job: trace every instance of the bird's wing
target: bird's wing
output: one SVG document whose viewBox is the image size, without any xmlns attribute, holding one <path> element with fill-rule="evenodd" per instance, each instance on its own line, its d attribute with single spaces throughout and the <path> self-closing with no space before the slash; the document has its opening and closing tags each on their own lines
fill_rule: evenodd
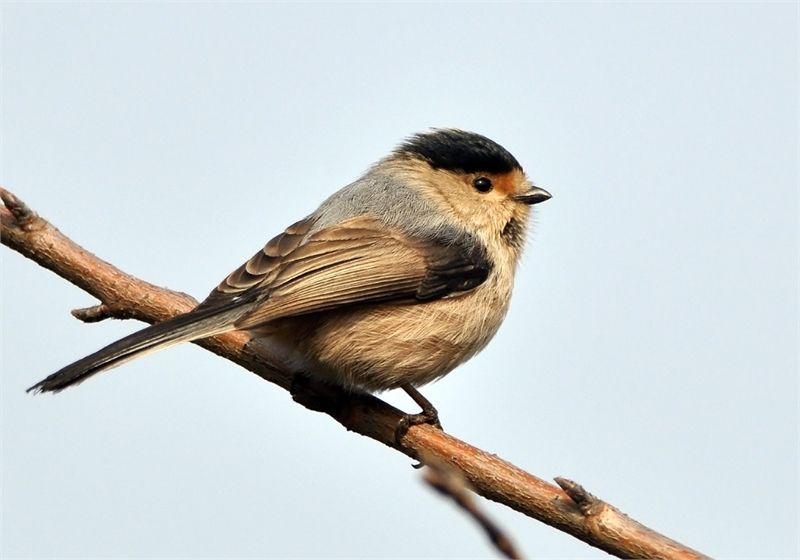
<svg viewBox="0 0 800 560">
<path fill-rule="evenodd" d="M 300 246 L 306 238 L 317 219 L 312 215 L 289 226 L 286 230 L 269 241 L 265 246 L 246 262 L 227 276 L 198 306 L 195 310 L 225 305 L 247 291 L 254 291 L 256 287 L 264 282 L 267 277 L 283 257 Z"/>
<path fill-rule="evenodd" d="M 490 273 L 491 265 L 481 244 L 464 231 L 444 230 L 425 238 L 412 238 L 369 218 L 360 217 L 308 234 L 313 222 L 300 222 L 272 240 L 263 249 L 224 280 L 200 306 L 217 306 L 238 298 L 261 302 L 235 323 L 236 328 L 252 328 L 279 318 L 319 312 L 351 305 L 394 300 L 425 301 L 472 289 L 482 283 Z"/>
<path fill-rule="evenodd" d="M 140 356 L 180 343 L 206 337 L 238 328 L 252 328 L 282 317 L 302 315 L 352 305 L 382 301 L 425 301 L 472 289 L 482 283 L 490 273 L 491 265 L 481 244 L 464 232 L 443 230 L 426 238 L 409 238 L 370 219 L 354 218 L 338 225 L 311 233 L 314 220 L 305 220 L 294 225 L 268 243 L 264 249 L 235 271 L 194 310 L 135 332 L 65 367 L 31 387 L 29 391 L 58 391 Z"/>
</svg>

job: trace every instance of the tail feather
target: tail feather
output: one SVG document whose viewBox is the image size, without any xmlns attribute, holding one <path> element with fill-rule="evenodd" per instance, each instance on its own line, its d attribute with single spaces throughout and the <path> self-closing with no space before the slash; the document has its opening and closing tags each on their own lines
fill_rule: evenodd
<svg viewBox="0 0 800 560">
<path fill-rule="evenodd" d="M 68 387 L 79 383 L 97 373 L 110 369 L 137 358 L 181 343 L 220 334 L 234 329 L 233 323 L 241 316 L 244 310 L 239 306 L 226 306 L 222 308 L 204 309 L 193 311 L 147 327 L 123 338 L 59 370 L 27 389 L 27 392 L 58 392 Z"/>
</svg>

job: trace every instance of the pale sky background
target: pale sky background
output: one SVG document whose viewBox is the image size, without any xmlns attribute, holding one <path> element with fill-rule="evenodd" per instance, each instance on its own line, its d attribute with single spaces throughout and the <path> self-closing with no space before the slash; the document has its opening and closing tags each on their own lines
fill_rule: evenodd
<svg viewBox="0 0 800 560">
<path fill-rule="evenodd" d="M 713 556 L 725 558 L 789 558 L 798 555 L 798 81 L 797 3 L 545 4 L 37 4 L 2 3 L 2 183 L 80 244 L 128 272 L 200 298 L 273 235 L 361 173 L 407 135 L 434 126 L 455 126 L 483 133 L 507 147 L 554 199 L 540 206 L 506 324 L 485 352 L 423 392 L 437 405 L 447 430 L 542 477 L 571 477 L 645 524 Z M 2 420 L 2 551 L 3 558 L 495 557 L 473 522 L 424 486 L 407 458 L 292 403 L 287 393 L 191 344 L 132 363 L 57 396 L 30 396 L 23 389 L 44 376 L 138 327 L 134 322 L 79 323 L 68 310 L 95 303 L 90 296 L 3 247 Z M 480 500 L 530 558 L 605 558 L 606 554 L 504 507 Z M 415 410 L 404 395 L 387 395 L 393 403 Z"/>
</svg>

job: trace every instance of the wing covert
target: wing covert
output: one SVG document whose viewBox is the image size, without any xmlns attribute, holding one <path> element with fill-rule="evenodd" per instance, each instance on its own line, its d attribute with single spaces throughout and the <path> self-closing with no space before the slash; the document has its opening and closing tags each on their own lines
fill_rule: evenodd
<svg viewBox="0 0 800 560">
<path fill-rule="evenodd" d="M 226 277 L 197 307 L 202 308 L 216 306 L 230 301 L 244 292 L 263 282 L 269 282 L 270 275 L 275 272 L 283 257 L 301 245 L 316 221 L 316 217 L 310 216 L 291 225 L 283 232 L 270 240 L 264 247 L 246 262 Z"/>
<path fill-rule="evenodd" d="M 426 301 L 473 289 L 486 279 L 491 269 L 491 264 L 482 245 L 474 238 L 462 230 L 443 231 L 426 238 L 413 238 L 391 229 L 371 218 L 360 217 L 311 233 L 313 223 L 299 222 L 268 243 L 263 250 L 226 278 L 202 305 L 210 305 L 258 291 L 258 298 L 248 297 L 248 301 L 258 300 L 258 304 L 236 324 L 237 328 L 248 329 L 280 318 L 309 314 L 347 306 L 386 301 Z"/>
</svg>

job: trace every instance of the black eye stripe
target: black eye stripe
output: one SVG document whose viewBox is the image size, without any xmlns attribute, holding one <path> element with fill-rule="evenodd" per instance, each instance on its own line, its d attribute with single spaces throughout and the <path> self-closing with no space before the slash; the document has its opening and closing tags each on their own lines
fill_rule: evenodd
<svg viewBox="0 0 800 560">
<path fill-rule="evenodd" d="M 475 189 L 482 193 L 486 193 L 492 190 L 493 187 L 492 182 L 489 178 L 485 177 L 479 177 L 473 181 L 473 185 Z"/>
</svg>

